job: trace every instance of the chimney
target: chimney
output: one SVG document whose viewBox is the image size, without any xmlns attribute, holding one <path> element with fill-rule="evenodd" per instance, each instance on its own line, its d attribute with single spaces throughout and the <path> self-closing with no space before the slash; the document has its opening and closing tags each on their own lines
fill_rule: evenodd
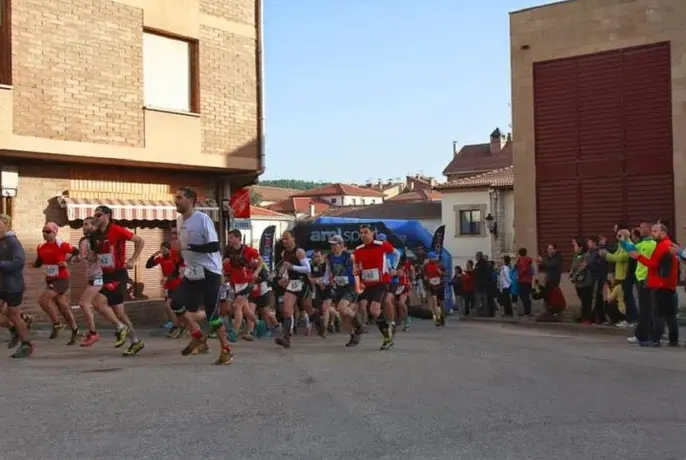
<svg viewBox="0 0 686 460">
<path fill-rule="evenodd" d="M 310 216 L 313 217 L 314 217 L 316 213 L 315 209 L 315 205 L 316 204 L 312 203 L 310 205 Z"/>
<path fill-rule="evenodd" d="M 490 134 L 490 153 L 493 154 L 499 153 L 505 145 L 504 137 L 498 127 Z"/>
</svg>

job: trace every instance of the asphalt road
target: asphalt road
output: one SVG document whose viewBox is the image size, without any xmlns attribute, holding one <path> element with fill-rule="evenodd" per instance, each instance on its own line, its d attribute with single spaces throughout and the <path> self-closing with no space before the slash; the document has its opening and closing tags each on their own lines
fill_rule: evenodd
<svg viewBox="0 0 686 460">
<path fill-rule="evenodd" d="M 367 334 L 358 349 L 344 349 L 345 336 L 297 338 L 291 351 L 277 349 L 267 340 L 236 345 L 237 360 L 230 366 L 212 367 L 209 356 L 182 357 L 179 352 L 183 342 L 151 337 L 139 358 L 123 358 L 104 340 L 94 349 L 84 350 L 38 339 L 36 356 L 20 362 L 0 356 L 0 460 L 31 459 L 167 459 L 430 460 L 434 459 L 541 460 L 571 459 L 678 460 L 686 459 L 686 412 L 682 401 L 686 386 L 686 349 L 641 349 L 628 346 L 621 338 L 554 333 L 515 327 L 451 322 L 443 331 L 417 321 L 410 332 L 401 333 L 393 351 L 379 352 L 377 334 Z"/>
</svg>

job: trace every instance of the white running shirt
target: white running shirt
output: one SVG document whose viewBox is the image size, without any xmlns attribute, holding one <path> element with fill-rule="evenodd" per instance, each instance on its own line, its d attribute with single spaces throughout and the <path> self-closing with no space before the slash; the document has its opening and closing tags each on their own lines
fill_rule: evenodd
<svg viewBox="0 0 686 460">
<path fill-rule="evenodd" d="M 199 211 L 195 211 L 188 219 L 184 220 L 182 216 L 177 217 L 177 227 L 182 248 L 186 248 L 189 245 L 201 245 L 219 241 L 217 232 L 214 223 L 208 215 Z M 182 254 L 186 267 L 201 267 L 210 272 L 221 275 L 222 273 L 222 262 L 220 252 L 208 253 L 199 253 L 183 249 Z"/>
</svg>

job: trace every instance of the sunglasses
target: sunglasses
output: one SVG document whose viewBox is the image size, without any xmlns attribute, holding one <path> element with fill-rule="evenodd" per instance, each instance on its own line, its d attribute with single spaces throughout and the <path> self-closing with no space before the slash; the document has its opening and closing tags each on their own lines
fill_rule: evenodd
<svg viewBox="0 0 686 460">
<path fill-rule="evenodd" d="M 52 234 L 53 232 L 53 231 L 46 229 L 42 230 L 42 233 L 47 234 Z"/>
</svg>

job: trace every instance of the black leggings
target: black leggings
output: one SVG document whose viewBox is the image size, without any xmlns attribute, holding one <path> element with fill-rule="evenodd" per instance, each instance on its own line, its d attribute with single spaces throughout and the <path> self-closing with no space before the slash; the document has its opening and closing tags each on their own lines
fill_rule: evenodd
<svg viewBox="0 0 686 460">
<path fill-rule="evenodd" d="M 179 286 L 173 291 L 172 296 L 171 308 L 177 316 L 183 315 L 186 311 L 193 312 L 197 312 L 201 305 L 204 307 L 208 320 L 218 312 L 218 306 L 222 282 L 222 275 L 205 270 L 205 278 L 198 280 L 190 280 L 184 277 Z"/>
<path fill-rule="evenodd" d="M 578 287 L 576 287 L 576 291 L 578 296 L 581 303 L 581 313 L 580 317 L 581 321 L 593 321 L 593 317 L 592 313 L 593 305 L 594 285 Z"/>
</svg>

